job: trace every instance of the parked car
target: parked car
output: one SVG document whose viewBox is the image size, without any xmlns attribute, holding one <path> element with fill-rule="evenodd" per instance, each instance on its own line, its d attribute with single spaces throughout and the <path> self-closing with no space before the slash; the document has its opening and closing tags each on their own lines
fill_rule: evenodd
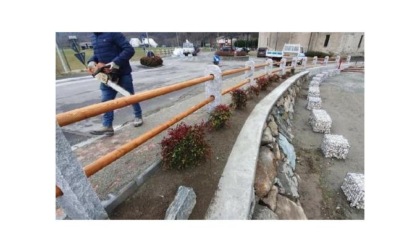
<svg viewBox="0 0 420 252">
<path fill-rule="evenodd" d="M 266 53 L 267 49 L 266 47 L 260 47 L 259 49 L 258 47 L 257 53 L 257 57 L 266 57 Z"/>
</svg>

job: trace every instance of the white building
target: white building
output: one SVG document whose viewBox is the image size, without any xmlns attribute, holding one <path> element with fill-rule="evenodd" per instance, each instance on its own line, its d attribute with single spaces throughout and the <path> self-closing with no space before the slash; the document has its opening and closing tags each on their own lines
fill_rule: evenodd
<svg viewBox="0 0 420 252">
<path fill-rule="evenodd" d="M 288 32 L 259 32 L 258 47 L 267 47 L 273 50 L 282 50 L 284 44 L 288 43 L 295 44 L 299 44 L 304 47 L 304 52 L 311 51 L 318 51 L 326 53 L 331 53 L 337 55 L 341 55 L 364 56 L 364 32 Z"/>
</svg>

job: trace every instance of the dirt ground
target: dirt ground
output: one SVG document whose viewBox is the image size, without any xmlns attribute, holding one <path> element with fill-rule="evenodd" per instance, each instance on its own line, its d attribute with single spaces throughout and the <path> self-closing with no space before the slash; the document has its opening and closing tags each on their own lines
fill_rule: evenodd
<svg viewBox="0 0 420 252">
<path fill-rule="evenodd" d="M 247 101 L 246 108 L 232 111 L 233 113 L 228 125 L 224 129 L 207 132 L 207 138 L 208 142 L 211 147 L 211 153 L 210 158 L 199 166 L 181 171 L 175 170 L 166 170 L 160 169 L 148 180 L 141 186 L 137 192 L 115 209 L 109 217 L 112 219 L 124 219 L 128 220 L 141 219 L 149 219 L 151 220 L 164 219 L 166 211 L 176 194 L 178 187 L 182 185 L 193 188 L 196 195 L 196 204 L 189 218 L 190 219 L 204 219 L 205 214 L 217 188 L 219 180 L 236 139 L 243 125 L 257 103 L 267 94 L 283 82 L 279 81 L 270 85 L 266 91 L 261 91 L 258 97 L 253 97 Z"/>
<path fill-rule="evenodd" d="M 300 200 L 308 219 L 364 219 L 364 210 L 359 210 L 350 206 L 340 187 L 347 172 L 364 173 L 364 73 L 341 73 L 340 75 L 329 78 L 319 86 L 322 102 L 322 109 L 326 110 L 332 120 L 331 134 L 343 135 L 349 142 L 351 147 L 347 158 L 343 160 L 325 158 L 320 147 L 323 139 L 323 134 L 313 132 L 309 123 L 310 110 L 305 109 L 308 87 L 304 86 L 300 93 L 295 106 L 294 130 L 295 134 L 294 144 L 297 154 L 297 164 L 296 171 L 300 177 L 299 186 Z"/>
<path fill-rule="evenodd" d="M 364 210 L 359 210 L 350 207 L 340 187 L 347 171 L 364 173 L 364 97 L 363 74 L 357 73 L 343 73 L 340 75 L 329 79 L 320 87 L 323 107 L 333 119 L 332 134 L 341 134 L 348 139 L 352 147 L 347 159 L 343 160 L 327 159 L 323 157 L 320 147 L 323 134 L 312 132 L 308 122 L 310 111 L 305 109 L 308 86 L 304 87 L 296 100 L 293 132 L 295 136 L 293 144 L 297 153 L 297 166 L 296 171 L 300 178 L 299 185 L 300 200 L 308 219 L 364 219 Z M 259 96 L 249 100 L 245 109 L 234 111 L 228 127 L 218 131 L 212 131 L 207 134 L 208 141 L 212 150 L 210 158 L 200 166 L 181 171 L 160 169 L 133 195 L 114 210 L 109 219 L 137 220 L 142 219 L 156 220 L 164 219 L 167 208 L 173 200 L 179 186 L 192 187 L 197 195 L 196 204 L 189 219 L 203 219 L 217 186 L 230 152 L 242 127 L 248 116 L 259 101 L 274 88 L 281 84 L 281 81 L 270 85 L 267 91 L 262 91 Z M 344 86 L 341 77 L 349 79 Z"/>
</svg>

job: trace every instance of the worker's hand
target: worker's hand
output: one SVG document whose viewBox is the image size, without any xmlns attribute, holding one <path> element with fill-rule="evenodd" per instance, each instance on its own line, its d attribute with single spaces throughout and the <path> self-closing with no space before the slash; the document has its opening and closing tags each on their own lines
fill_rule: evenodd
<svg viewBox="0 0 420 252">
<path fill-rule="evenodd" d="M 98 63 L 97 64 L 95 68 L 95 72 L 104 67 L 106 65 L 104 63 L 100 62 Z M 102 72 L 107 73 L 108 73 L 106 68 L 105 67 L 102 71 Z"/>
<path fill-rule="evenodd" d="M 97 66 L 96 62 L 92 61 L 90 61 L 87 66 L 87 71 L 91 74 L 93 74 L 96 70 L 96 64 Z"/>
<path fill-rule="evenodd" d="M 119 66 L 113 62 L 111 62 L 107 64 L 104 66 L 109 66 L 109 68 L 105 68 L 105 70 L 103 70 L 107 73 L 110 73 L 114 70 L 119 69 Z"/>
</svg>

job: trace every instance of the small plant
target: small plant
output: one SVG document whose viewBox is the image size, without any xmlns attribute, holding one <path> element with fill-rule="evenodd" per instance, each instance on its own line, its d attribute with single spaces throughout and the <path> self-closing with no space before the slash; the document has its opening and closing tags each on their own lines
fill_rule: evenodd
<svg viewBox="0 0 420 252">
<path fill-rule="evenodd" d="M 186 168 L 195 166 L 207 158 L 210 152 L 210 147 L 205 140 L 205 124 L 203 123 L 190 126 L 182 122 L 174 129 L 168 129 L 168 136 L 163 139 L 161 143 L 162 151 L 163 167 L 171 169 L 177 169 L 181 170 Z"/>
<path fill-rule="evenodd" d="M 224 127 L 230 118 L 232 114 L 228 105 L 220 104 L 213 109 L 210 114 L 209 119 L 207 123 L 210 128 L 212 129 L 216 129 L 216 130 Z"/>
<path fill-rule="evenodd" d="M 291 75 L 294 75 L 295 73 L 295 68 L 293 66 L 291 69 Z"/>
<path fill-rule="evenodd" d="M 260 87 L 257 85 L 250 85 L 248 88 L 252 94 L 254 94 L 257 98 L 259 95 L 260 91 Z"/>
<path fill-rule="evenodd" d="M 269 76 L 269 81 L 272 82 L 277 82 L 280 78 L 281 77 L 277 74 L 273 74 Z"/>
<path fill-rule="evenodd" d="M 268 78 L 264 76 L 262 77 L 261 77 L 256 80 L 257 84 L 260 88 L 260 90 L 266 90 L 268 85 L 270 84 L 268 83 L 270 83 Z"/>
<path fill-rule="evenodd" d="M 235 108 L 240 109 L 246 107 L 247 97 L 246 93 L 244 90 L 240 89 L 237 89 L 230 92 L 230 93 L 232 97 L 232 103 L 231 105 Z"/>
<path fill-rule="evenodd" d="M 260 92 L 260 87 L 257 85 L 249 85 L 245 90 L 248 100 L 253 98 L 253 96 L 258 97 Z"/>
</svg>

